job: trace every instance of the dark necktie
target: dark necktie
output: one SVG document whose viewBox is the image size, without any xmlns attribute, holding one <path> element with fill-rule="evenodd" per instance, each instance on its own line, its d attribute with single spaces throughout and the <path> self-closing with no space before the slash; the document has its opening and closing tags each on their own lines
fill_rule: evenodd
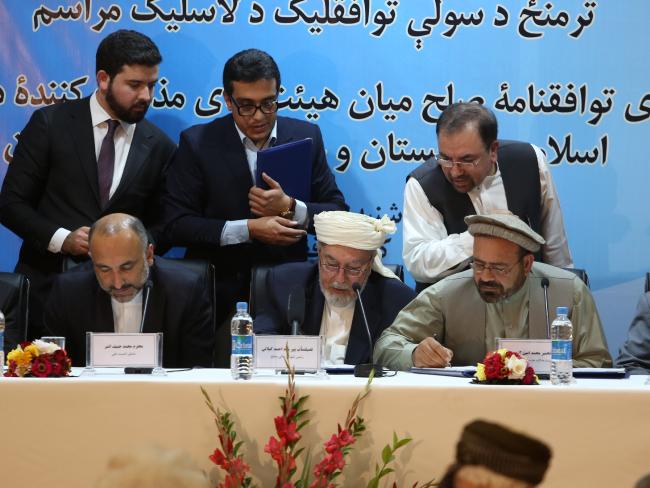
<svg viewBox="0 0 650 488">
<path fill-rule="evenodd" d="M 118 120 L 107 120 L 108 130 L 106 135 L 102 142 L 98 159 L 98 176 L 100 200 L 102 208 L 106 207 L 109 199 L 109 194 L 113 178 L 115 158 L 114 135 L 116 129 L 119 124 Z"/>
</svg>

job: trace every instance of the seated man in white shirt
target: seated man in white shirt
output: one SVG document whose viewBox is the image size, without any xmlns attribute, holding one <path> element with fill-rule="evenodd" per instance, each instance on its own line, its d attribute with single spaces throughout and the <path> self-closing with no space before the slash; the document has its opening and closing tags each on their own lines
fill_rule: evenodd
<svg viewBox="0 0 650 488">
<path fill-rule="evenodd" d="M 45 309 L 45 325 L 49 332 L 66 337 L 66 349 L 75 366 L 85 365 L 86 331 L 124 333 L 163 332 L 163 367 L 176 367 L 211 366 L 214 332 L 211 319 L 212 313 L 203 277 L 188 268 L 153 256 L 153 247 L 148 241 L 146 230 L 139 219 L 125 214 L 110 214 L 98 220 L 90 229 L 89 244 L 92 266 L 82 265 L 57 277 Z"/>
<path fill-rule="evenodd" d="M 508 209 L 544 238 L 545 243 L 536 257 L 539 261 L 559 267 L 573 267 L 569 250 L 558 196 L 544 155 L 538 147 L 527 143 L 497 139 L 498 129 L 496 117 L 490 110 L 476 103 L 457 103 L 449 106 L 442 113 L 436 126 L 438 153 L 436 157 L 424 163 L 410 174 L 405 187 L 403 220 L 404 226 L 403 253 L 404 263 L 417 282 L 418 292 L 447 275 L 467 268 L 472 252 L 473 239 L 463 219 L 472 214 L 485 215 L 501 209 Z"/>
<path fill-rule="evenodd" d="M 381 263 L 381 248 L 387 235 L 395 232 L 395 224 L 385 215 L 381 220 L 355 213 L 339 211 L 329 211 L 315 215 L 314 220 L 319 252 L 319 263 L 292 263 L 276 266 L 271 270 L 267 279 L 270 306 L 261 311 L 254 319 L 255 334 L 286 334 L 290 333 L 288 305 L 290 295 L 294 301 L 298 295 L 305 300 L 305 313 L 301 321 L 301 333 L 308 335 L 323 335 L 325 339 L 325 364 L 363 364 L 370 360 L 371 350 L 361 308 L 357 306 L 357 295 L 352 286 L 358 283 L 373 344 L 384 329 L 390 325 L 399 311 L 415 297 L 413 290 L 406 286 L 388 269 Z"/>
</svg>

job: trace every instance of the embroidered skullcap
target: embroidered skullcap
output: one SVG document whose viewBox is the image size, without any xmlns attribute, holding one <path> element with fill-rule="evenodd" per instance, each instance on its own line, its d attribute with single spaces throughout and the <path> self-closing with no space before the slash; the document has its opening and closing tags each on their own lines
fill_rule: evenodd
<svg viewBox="0 0 650 488">
<path fill-rule="evenodd" d="M 543 479 L 551 458 L 551 450 L 545 443 L 521 433 L 516 432 L 497 424 L 481 420 L 476 420 L 466 425 L 456 448 L 457 465 L 482 465 L 492 471 L 511 478 L 527 482 L 537 486 Z"/>
<path fill-rule="evenodd" d="M 524 249 L 532 253 L 536 253 L 545 242 L 544 238 L 535 232 L 516 215 L 509 213 L 494 213 L 487 215 L 471 215 L 464 218 L 465 222 L 468 226 L 468 230 L 471 235 L 484 235 L 498 237 L 512 242 L 520 246 Z"/>
<path fill-rule="evenodd" d="M 383 265 L 381 261 L 381 248 L 385 241 L 387 235 L 395 233 L 396 229 L 396 224 L 385 215 L 380 219 L 357 213 L 342 211 L 325 211 L 314 216 L 314 223 L 317 239 L 321 244 L 338 245 L 363 250 L 376 251 L 372 266 L 374 271 L 388 278 L 398 278 L 395 274 Z"/>
</svg>

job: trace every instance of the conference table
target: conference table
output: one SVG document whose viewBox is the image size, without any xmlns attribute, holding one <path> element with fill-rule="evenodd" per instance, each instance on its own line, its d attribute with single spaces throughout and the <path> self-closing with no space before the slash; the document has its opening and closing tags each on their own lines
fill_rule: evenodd
<svg viewBox="0 0 650 488">
<path fill-rule="evenodd" d="M 245 441 L 244 452 L 259 487 L 273 487 L 274 465 L 263 447 L 274 432 L 273 417 L 280 414 L 279 399 L 287 384 L 286 374 L 262 373 L 247 381 L 231 379 L 229 370 L 205 369 L 169 372 L 166 376 L 134 375 L 102 370 L 93 376 L 80 375 L 81 369 L 73 369 L 74 378 L 0 378 L 1 436 L 0 459 L 2 486 L 91 487 L 104 471 L 111 455 L 150 445 L 182 449 L 216 481 L 222 477 L 208 457 L 219 444 L 213 419 L 203 399 L 199 386 L 206 388 L 216 406 L 232 411 L 239 437 Z M 432 376 L 400 372 L 392 377 L 375 378 L 359 412 L 368 427 L 352 451 L 339 486 L 365 487 L 384 446 L 394 434 L 414 440 L 399 451 L 394 466 L 399 487 L 412 486 L 416 480 L 440 479 L 455 456 L 455 444 L 465 424 L 478 418 L 497 422 L 547 441 L 554 453 L 543 487 L 630 487 L 650 470 L 650 388 L 644 375 L 615 380 L 578 379 L 574 385 L 559 387 L 543 381 L 540 386 L 513 386 L 473 385 L 468 378 Z M 311 447 L 313 457 L 320 459 L 323 444 L 343 421 L 354 398 L 364 387 L 366 380 L 348 375 L 304 375 L 296 375 L 297 394 L 309 396 L 310 423 L 303 431 L 302 446 Z"/>
</svg>

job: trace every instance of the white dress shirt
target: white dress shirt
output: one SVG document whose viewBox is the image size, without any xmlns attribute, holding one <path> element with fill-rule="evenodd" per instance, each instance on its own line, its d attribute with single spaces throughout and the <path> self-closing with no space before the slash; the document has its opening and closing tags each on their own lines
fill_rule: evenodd
<svg viewBox="0 0 650 488">
<path fill-rule="evenodd" d="M 323 364 L 328 365 L 339 365 L 344 363 L 352 322 L 354 314 L 356 300 L 344 307 L 340 307 L 330 306 L 326 300 L 323 310 L 320 333 L 324 338 L 325 344 L 324 351 Z"/>
<path fill-rule="evenodd" d="M 249 168 L 252 178 L 253 183 L 256 184 L 257 159 L 258 151 L 269 147 L 274 143 L 277 138 L 277 119 L 268 139 L 261 148 L 258 148 L 253 141 L 246 136 L 235 123 L 235 127 L 244 147 Z M 242 220 L 227 221 L 224 226 L 220 238 L 220 244 L 223 246 L 237 244 L 250 241 L 250 237 L 248 229 L 248 219 L 240 219 Z M 306 227 L 308 215 L 306 204 L 301 201 L 296 199 L 295 211 L 293 220 L 298 222 L 299 226 Z"/>
<path fill-rule="evenodd" d="M 114 165 L 113 178 L 108 198 L 112 197 L 120 182 L 123 174 L 135 130 L 137 124 L 131 124 L 121 121 L 120 124 L 116 129 L 114 135 L 115 156 Z M 110 116 L 99 103 L 97 99 L 97 91 L 90 98 L 90 108 L 93 131 L 96 161 L 97 161 L 103 140 L 108 130 L 108 125 L 107 121 L 111 119 Z M 52 237 L 48 246 L 49 251 L 55 253 L 61 252 L 62 244 L 67 237 L 74 229 L 59 228 Z"/>
<path fill-rule="evenodd" d="M 429 201 L 419 182 L 414 178 L 409 178 L 405 187 L 403 215 L 403 257 L 405 265 L 416 281 L 428 282 L 441 273 L 457 265 L 471 256 L 473 251 L 473 237 L 466 231 L 460 234 L 448 234 L 441 214 Z M 543 251 L 546 263 L 560 267 L 569 267 L 573 266 L 564 227 L 563 218 L 557 193 L 544 155 L 540 149 L 533 145 L 537 158 L 540 177 L 541 203 L 541 234 L 546 241 Z M 482 215 L 508 208 L 502 177 L 497 163 L 496 172 L 486 177 L 480 185 L 467 193 L 477 214 Z"/>
<path fill-rule="evenodd" d="M 143 297 L 141 289 L 136 296 L 131 300 L 123 303 L 111 298 L 111 303 L 114 322 L 114 329 L 115 333 L 141 333 L 140 327 L 142 318 L 142 303 Z"/>
</svg>

